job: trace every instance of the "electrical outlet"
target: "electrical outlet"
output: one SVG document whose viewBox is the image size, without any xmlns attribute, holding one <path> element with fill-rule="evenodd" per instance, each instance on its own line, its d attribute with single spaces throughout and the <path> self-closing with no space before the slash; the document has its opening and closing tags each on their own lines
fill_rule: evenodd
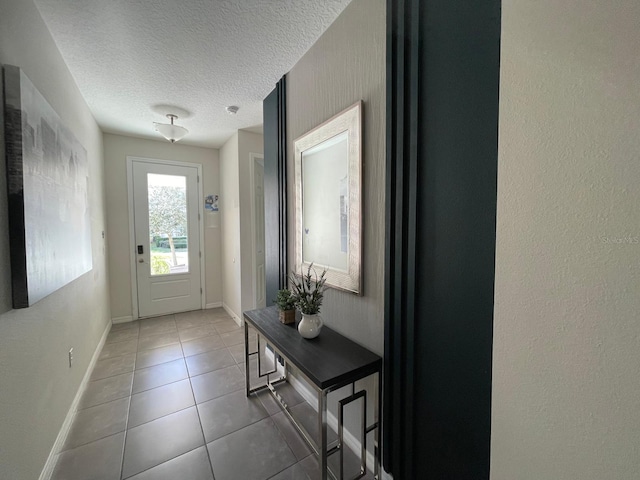
<svg viewBox="0 0 640 480">
<path fill-rule="evenodd" d="M 71 368 L 74 360 L 74 355 L 73 348 L 70 348 L 69 353 L 68 351 L 69 368 Z"/>
</svg>

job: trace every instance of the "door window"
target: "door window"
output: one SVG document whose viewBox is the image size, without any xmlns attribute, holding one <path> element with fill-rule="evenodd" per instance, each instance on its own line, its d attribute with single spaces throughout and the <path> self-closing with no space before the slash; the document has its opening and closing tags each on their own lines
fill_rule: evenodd
<svg viewBox="0 0 640 480">
<path fill-rule="evenodd" d="M 186 181 L 186 176 L 147 173 L 149 217 L 150 271 L 151 276 L 189 273 L 188 239 L 188 227 Z"/>
</svg>

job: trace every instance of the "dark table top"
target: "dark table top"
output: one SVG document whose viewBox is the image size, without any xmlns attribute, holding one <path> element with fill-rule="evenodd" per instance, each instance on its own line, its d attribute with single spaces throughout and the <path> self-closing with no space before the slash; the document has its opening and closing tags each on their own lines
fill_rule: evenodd
<svg viewBox="0 0 640 480">
<path fill-rule="evenodd" d="M 295 324 L 282 324 L 279 320 L 277 307 L 273 306 L 262 309 L 244 312 L 244 317 L 248 324 L 256 329 L 271 344 L 295 366 L 299 369 L 318 387 L 323 390 L 330 387 L 380 371 L 382 362 L 381 357 L 352 341 L 326 326 L 322 328 L 319 336 L 310 340 L 303 338 L 298 332 Z"/>
</svg>

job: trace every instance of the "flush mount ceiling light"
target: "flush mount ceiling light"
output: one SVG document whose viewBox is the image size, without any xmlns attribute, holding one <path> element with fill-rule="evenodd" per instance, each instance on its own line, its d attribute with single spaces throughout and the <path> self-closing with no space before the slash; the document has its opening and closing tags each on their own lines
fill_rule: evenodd
<svg viewBox="0 0 640 480">
<path fill-rule="evenodd" d="M 172 143 L 176 142 L 183 138 L 189 131 L 185 128 L 178 125 L 174 125 L 174 121 L 179 117 L 174 114 L 167 114 L 166 117 L 170 119 L 171 124 L 162 124 L 154 122 L 155 130 L 159 132 L 163 136 Z"/>
</svg>

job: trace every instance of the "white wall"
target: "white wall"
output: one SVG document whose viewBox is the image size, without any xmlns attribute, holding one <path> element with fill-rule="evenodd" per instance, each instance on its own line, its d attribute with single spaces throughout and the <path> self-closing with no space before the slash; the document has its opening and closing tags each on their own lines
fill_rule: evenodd
<svg viewBox="0 0 640 480">
<path fill-rule="evenodd" d="M 172 144 L 164 140 L 157 141 L 104 133 L 105 172 L 107 192 L 107 232 L 108 244 L 112 318 L 117 321 L 130 320 L 133 314 L 132 310 L 130 256 L 129 219 L 126 162 L 127 156 L 188 162 L 203 165 L 203 189 L 205 195 L 218 193 L 220 188 L 218 150 L 179 144 Z M 221 232 L 218 228 L 205 228 L 203 252 L 205 259 L 205 270 L 206 304 L 214 304 L 222 302 L 221 247 Z"/>
<path fill-rule="evenodd" d="M 31 0 L 0 0 L 0 63 L 19 66 L 26 74 L 86 149 L 89 163 L 89 195 L 93 260 L 94 269 L 27 309 L 11 310 L 11 300 L 4 146 L 0 144 L 0 263 L 3 267 L 0 271 L 0 479 L 30 480 L 37 479 L 45 463 L 100 339 L 108 327 L 110 318 L 105 246 L 101 233 L 105 227 L 104 178 L 102 135 L 36 8 Z M 74 347 L 75 366 L 68 368 L 68 349 Z"/>
<path fill-rule="evenodd" d="M 238 156 L 240 191 L 239 201 L 240 205 L 240 231 L 241 273 L 241 301 L 242 311 L 250 310 L 256 308 L 256 294 L 254 290 L 253 242 L 252 217 L 253 202 L 252 198 L 253 183 L 252 179 L 251 154 L 263 155 L 264 143 L 262 135 L 240 130 L 238 130 Z"/>
<path fill-rule="evenodd" d="M 221 203 L 223 230 L 223 299 L 226 309 L 241 323 L 242 312 L 255 308 L 255 295 L 253 281 L 252 207 L 252 186 L 251 153 L 263 155 L 263 135 L 239 130 L 227 141 L 220 151 L 222 192 Z"/>
<path fill-rule="evenodd" d="M 383 314 L 384 279 L 385 205 L 385 75 L 386 9 L 384 0 L 353 0 L 321 37 L 298 62 L 287 76 L 287 124 L 288 172 L 293 172 L 293 141 L 297 138 L 359 100 L 363 100 L 363 212 L 363 295 L 359 296 L 333 289 L 327 290 L 321 313 L 327 325 L 379 354 L 383 352 L 384 319 Z M 289 260 L 294 258 L 294 191 L 293 175 L 289 174 L 288 179 L 289 216 L 288 221 Z"/>
<path fill-rule="evenodd" d="M 492 480 L 626 480 L 637 479 L 640 471 L 640 208 L 640 60 L 640 2 L 629 0 L 577 2 L 515 0 L 503 3 L 499 159 L 491 464 Z"/>
<path fill-rule="evenodd" d="M 222 267 L 223 301 L 225 308 L 239 323 L 241 318 L 241 296 L 240 255 L 240 222 L 238 146 L 238 133 L 236 132 L 223 146 L 220 150 L 220 171 L 221 185 L 220 208 L 222 223 Z"/>
</svg>

